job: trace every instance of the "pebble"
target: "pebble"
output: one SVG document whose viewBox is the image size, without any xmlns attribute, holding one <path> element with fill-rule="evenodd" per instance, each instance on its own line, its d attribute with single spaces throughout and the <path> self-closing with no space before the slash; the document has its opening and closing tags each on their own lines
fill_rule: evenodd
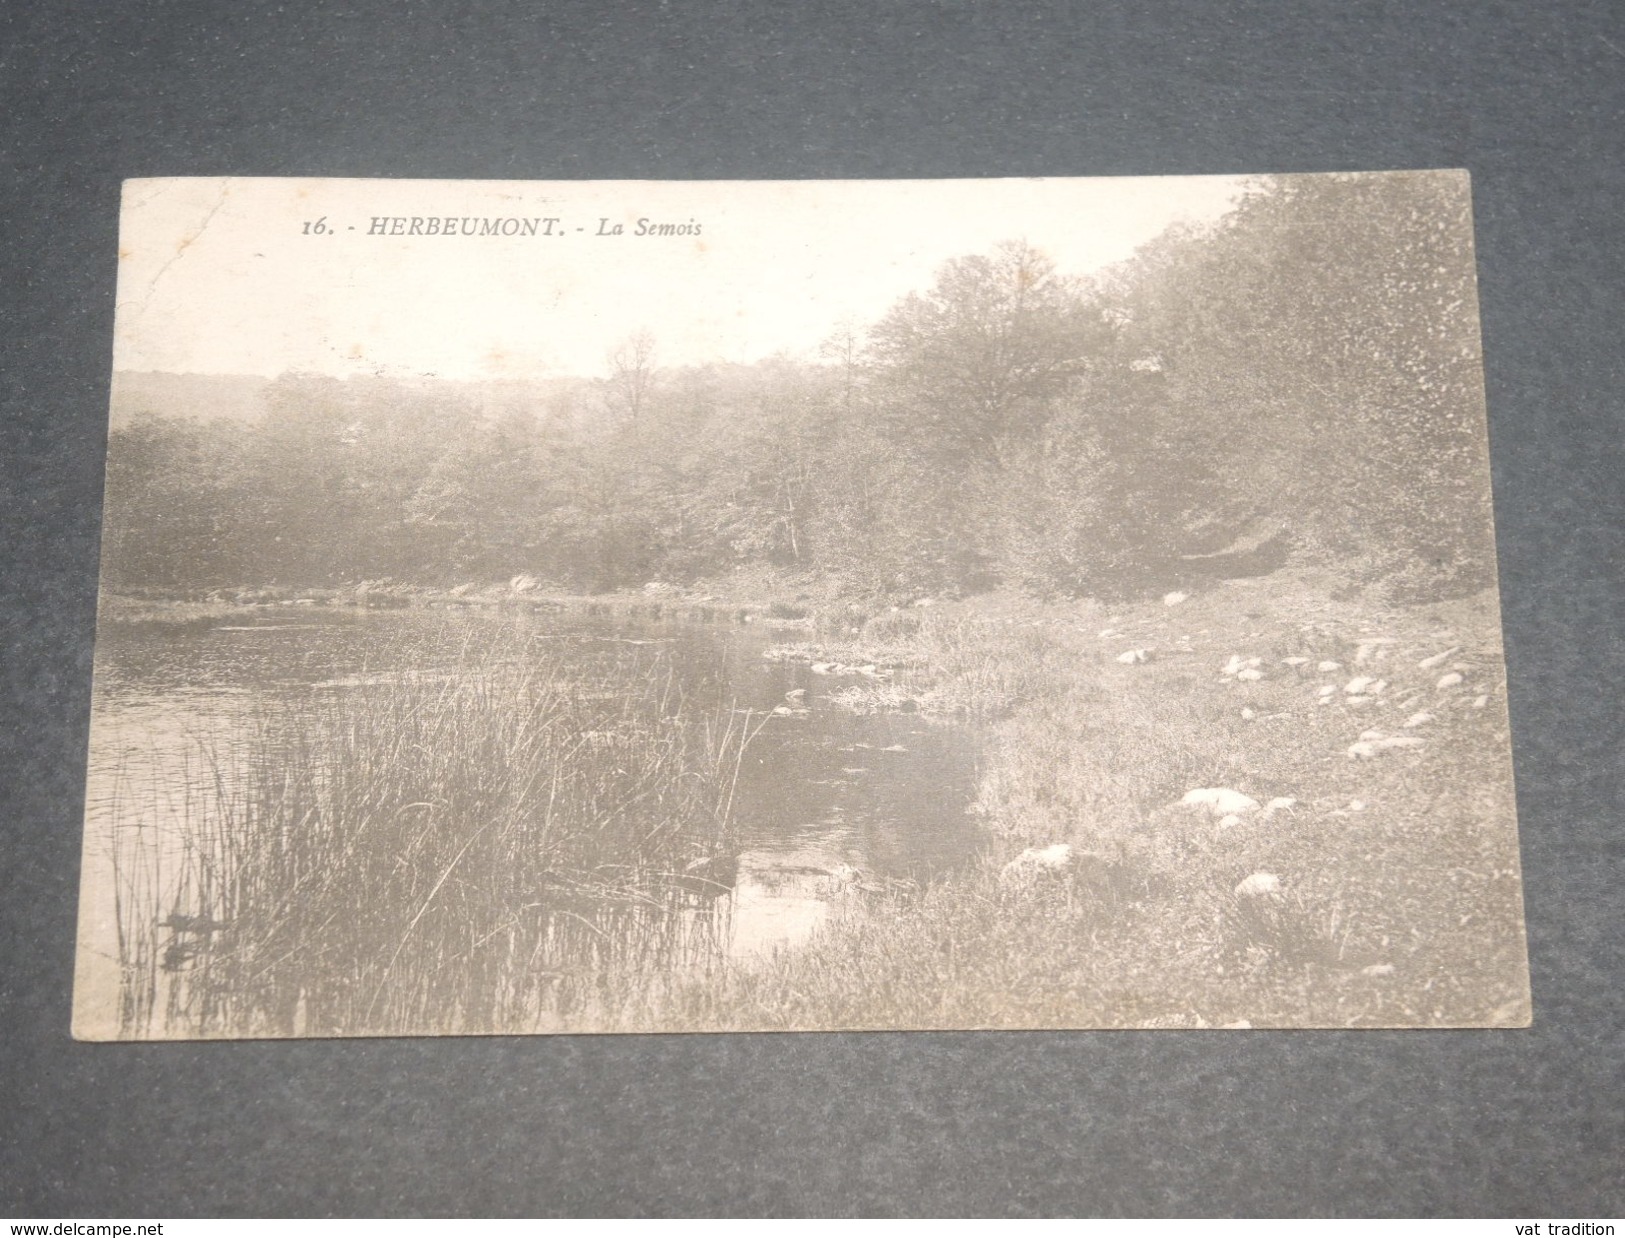
<svg viewBox="0 0 1625 1238">
<path fill-rule="evenodd" d="M 1417 664 L 1419 669 L 1430 670 L 1442 665 L 1452 656 L 1460 651 L 1460 646 L 1455 646 L 1442 652 L 1420 660 Z"/>
<path fill-rule="evenodd" d="M 1181 805 L 1187 807 L 1205 807 L 1216 816 L 1238 814 L 1257 810 L 1261 805 L 1254 799 L 1230 788 L 1196 788 L 1182 796 Z"/>
<path fill-rule="evenodd" d="M 1238 896 L 1257 897 L 1279 893 L 1281 884 L 1279 877 L 1274 873 L 1259 871 L 1248 876 L 1235 886 L 1235 892 Z"/>
<path fill-rule="evenodd" d="M 1419 748 L 1427 742 L 1418 737 L 1406 736 L 1364 740 L 1351 745 L 1346 754 L 1352 759 L 1371 759 L 1390 751 Z"/>
</svg>

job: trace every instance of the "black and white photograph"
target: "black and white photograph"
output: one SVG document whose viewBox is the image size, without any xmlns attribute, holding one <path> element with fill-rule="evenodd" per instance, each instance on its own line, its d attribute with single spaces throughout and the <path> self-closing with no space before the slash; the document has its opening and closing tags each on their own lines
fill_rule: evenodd
<svg viewBox="0 0 1625 1238">
<path fill-rule="evenodd" d="M 158 179 L 124 183 L 73 1017 L 80 1040 L 140 1040 L 722 1031 L 1527 1027 L 1531 1010 L 1497 579 L 1469 176 L 1441 171 L 1179 177 L 757 182 Z"/>
</svg>

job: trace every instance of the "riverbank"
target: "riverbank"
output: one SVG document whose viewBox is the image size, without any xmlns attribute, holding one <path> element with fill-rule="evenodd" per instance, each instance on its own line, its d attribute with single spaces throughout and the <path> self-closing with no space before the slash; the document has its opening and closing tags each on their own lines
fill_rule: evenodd
<svg viewBox="0 0 1625 1238">
<path fill-rule="evenodd" d="M 449 589 L 379 580 L 334 587 L 261 586 L 176 593 L 158 590 L 105 593 L 99 602 L 98 621 L 107 625 L 194 628 L 292 610 L 317 609 L 343 611 L 436 610 L 448 612 L 568 614 L 629 620 L 671 620 L 707 623 L 758 623 L 784 629 L 810 629 L 814 623 L 814 607 L 771 591 L 733 590 L 722 592 L 652 583 L 637 591 L 600 594 L 582 594 L 548 589 L 528 578 L 519 576 L 507 584 L 461 585 Z"/>
<path fill-rule="evenodd" d="M 917 893 L 853 891 L 811 945 L 742 966 L 678 993 L 660 1012 L 660 1025 L 719 1028 L 1522 1025 L 1529 1017 L 1522 972 L 1521 898 L 1494 595 L 1405 608 L 1331 599 L 1321 583 L 1284 575 L 1221 584 L 1202 595 L 1114 608 L 992 597 L 870 620 L 855 644 L 918 658 L 966 708 L 993 722 L 976 808 L 993 842 L 982 864 Z"/>
</svg>

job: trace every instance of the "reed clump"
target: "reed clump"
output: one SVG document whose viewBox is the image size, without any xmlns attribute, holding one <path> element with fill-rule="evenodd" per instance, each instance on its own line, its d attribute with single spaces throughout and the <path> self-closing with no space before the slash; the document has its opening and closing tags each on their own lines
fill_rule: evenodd
<svg viewBox="0 0 1625 1238">
<path fill-rule="evenodd" d="M 120 913 L 126 981 L 125 1030 L 161 1021 L 172 1035 L 251 1035 L 494 1032 L 589 1026 L 605 1017 L 636 1018 L 655 986 L 713 964 L 719 917 L 688 876 L 695 864 L 728 852 L 732 790 L 750 719 L 686 701 L 668 675 L 598 681 L 531 656 L 519 662 L 494 658 L 451 675 L 400 675 L 340 693 L 305 690 L 261 711 L 239 742 L 200 754 L 212 767 L 211 791 L 188 800 L 168 857 L 172 881 L 124 881 Z"/>
</svg>

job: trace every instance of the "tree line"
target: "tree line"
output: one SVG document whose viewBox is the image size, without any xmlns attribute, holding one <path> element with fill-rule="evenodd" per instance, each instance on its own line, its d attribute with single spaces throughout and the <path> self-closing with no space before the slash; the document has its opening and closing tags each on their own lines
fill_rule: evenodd
<svg viewBox="0 0 1625 1238">
<path fill-rule="evenodd" d="M 497 581 L 522 573 L 579 592 L 699 580 L 750 567 L 833 578 L 856 592 L 945 595 L 1008 586 L 1054 596 L 1152 591 L 1204 571 L 1260 570 L 1288 560 L 1334 570 L 1353 583 L 1382 583 L 1398 598 L 1466 592 L 1490 581 L 1493 569 L 1469 210 L 1462 182 L 1446 173 L 1260 179 L 1217 224 L 1171 229 L 1118 266 L 1088 279 L 1068 275 L 1024 241 L 952 260 L 875 322 L 845 327 L 812 359 L 779 356 L 750 365 L 659 366 L 659 339 L 639 332 L 613 352 L 606 376 L 489 413 L 469 394 L 392 382 L 290 374 L 270 384 L 265 417 L 252 421 L 177 417 L 152 407 L 110 434 L 103 569 L 110 587 L 188 590 L 273 583 L 309 587 L 383 578 L 428 585 Z"/>
</svg>

